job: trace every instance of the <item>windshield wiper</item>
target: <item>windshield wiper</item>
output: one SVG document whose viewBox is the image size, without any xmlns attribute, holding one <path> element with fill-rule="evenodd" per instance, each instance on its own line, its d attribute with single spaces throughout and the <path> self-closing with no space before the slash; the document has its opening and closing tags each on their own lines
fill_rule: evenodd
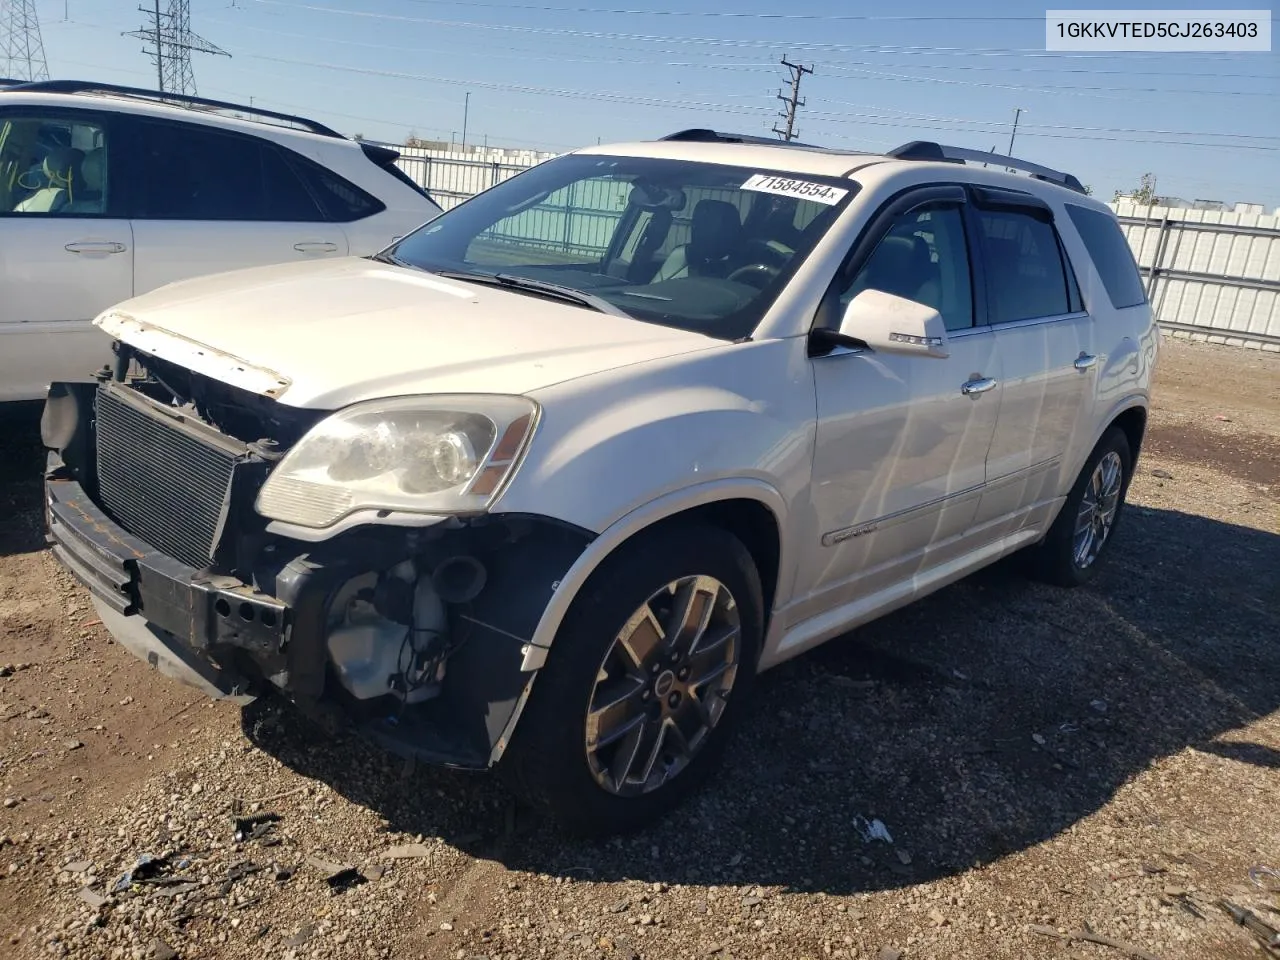
<svg viewBox="0 0 1280 960">
<path fill-rule="evenodd" d="M 491 285 L 538 294 L 543 294 L 593 309 L 599 312 L 630 319 L 635 319 L 611 302 L 600 297 L 567 286 L 510 274 L 492 274 L 432 269 L 428 271 L 450 279 Z"/>
</svg>

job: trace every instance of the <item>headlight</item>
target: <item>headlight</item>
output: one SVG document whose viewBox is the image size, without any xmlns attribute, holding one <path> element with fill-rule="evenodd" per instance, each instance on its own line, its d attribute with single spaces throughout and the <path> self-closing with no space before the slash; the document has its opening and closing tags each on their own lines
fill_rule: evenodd
<svg viewBox="0 0 1280 960">
<path fill-rule="evenodd" d="M 360 403 L 329 416 L 310 430 L 282 459 L 269 476 L 257 497 L 256 510 L 268 518 L 310 527 L 325 527 L 356 510 L 388 510 L 435 514 L 477 513 L 487 509 L 515 468 L 535 427 L 539 407 L 525 397 L 496 395 L 457 395 L 401 398 Z"/>
</svg>

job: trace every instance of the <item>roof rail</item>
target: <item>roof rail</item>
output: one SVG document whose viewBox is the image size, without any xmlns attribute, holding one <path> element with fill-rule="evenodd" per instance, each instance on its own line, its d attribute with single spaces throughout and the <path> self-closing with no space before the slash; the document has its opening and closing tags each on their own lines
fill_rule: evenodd
<svg viewBox="0 0 1280 960">
<path fill-rule="evenodd" d="M 22 92 L 77 94 L 111 94 L 180 105 L 233 111 L 248 115 L 249 120 L 255 117 L 267 118 L 296 125 L 309 132 L 328 137 L 346 139 L 342 134 L 322 124 L 302 117 L 244 105 L 183 94 L 90 81 L 66 80 L 52 80 L 29 82 L 19 81 L 15 83 L 16 89 Z"/>
<path fill-rule="evenodd" d="M 28 81 L 10 78 L 0 78 L 0 87 L 4 87 L 28 83 Z"/>
<path fill-rule="evenodd" d="M 816 148 L 816 145 L 755 135 L 728 133 L 702 128 L 690 128 L 659 138 L 663 141 L 696 142 L 712 142 L 780 146 Z"/>
<path fill-rule="evenodd" d="M 1082 184 L 1075 176 L 1013 157 L 961 147 L 950 146 L 928 141 L 912 141 L 887 152 L 885 156 L 905 160 L 921 160 L 962 163 L 966 162 L 989 163 L 1026 172 L 1036 179 L 1057 184 L 1082 194 L 1086 192 Z"/>
</svg>

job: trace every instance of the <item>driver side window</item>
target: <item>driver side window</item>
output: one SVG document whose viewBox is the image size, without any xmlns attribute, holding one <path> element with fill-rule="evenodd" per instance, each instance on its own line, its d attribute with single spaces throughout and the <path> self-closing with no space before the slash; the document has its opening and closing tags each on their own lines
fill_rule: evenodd
<svg viewBox="0 0 1280 960">
<path fill-rule="evenodd" d="M 949 332 L 973 327 L 973 307 L 970 263 L 962 215 L 958 205 L 933 204 L 913 209 L 894 222 L 840 297 L 841 310 L 863 289 L 875 289 L 933 307 L 940 313 Z"/>
</svg>

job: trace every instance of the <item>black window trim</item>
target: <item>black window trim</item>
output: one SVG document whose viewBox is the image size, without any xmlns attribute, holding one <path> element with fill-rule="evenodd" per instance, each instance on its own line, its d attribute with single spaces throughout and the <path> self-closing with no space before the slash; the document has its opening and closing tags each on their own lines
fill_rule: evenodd
<svg viewBox="0 0 1280 960">
<path fill-rule="evenodd" d="M 888 231 L 901 217 L 922 206 L 943 203 L 953 203 L 959 208 L 964 226 L 969 264 L 973 322 L 971 327 L 947 332 L 948 337 L 970 335 L 974 332 L 987 329 L 986 279 L 980 253 L 974 245 L 974 226 L 969 206 L 968 184 L 957 182 L 936 183 L 912 185 L 888 197 L 880 206 L 860 231 L 829 283 L 810 324 L 808 356 L 812 357 L 827 356 L 837 347 L 832 340 L 813 335 L 816 331 L 837 330 L 840 322 L 839 299 L 846 280 L 857 275 Z"/>
<path fill-rule="evenodd" d="M 130 194 L 127 218 L 149 222 L 248 223 L 282 223 L 344 224 L 358 222 L 387 210 L 385 202 L 331 169 L 306 157 L 274 139 L 216 125 L 166 117 L 120 113 L 122 132 L 127 141 L 121 152 L 128 150 L 130 165 L 136 164 L 142 168 L 138 148 L 142 141 L 142 129 L 148 125 L 168 129 L 194 128 L 202 132 L 251 144 L 261 149 L 273 149 L 302 186 L 316 208 L 318 218 L 307 221 L 281 221 L 273 218 L 253 219 L 231 218 L 194 218 L 187 216 L 172 216 L 142 215 Z M 334 179 L 370 204 L 370 212 L 354 217 L 333 217 L 329 203 L 316 194 L 310 178 L 312 172 Z"/>
<path fill-rule="evenodd" d="M 1002 322 L 993 320 L 986 310 L 986 304 L 990 302 L 990 292 L 985 286 L 989 282 L 986 271 L 982 269 L 984 288 L 984 325 L 975 324 L 975 329 L 1007 330 L 1090 316 L 1087 310 L 1074 268 L 1056 222 L 1055 210 L 1045 201 L 1029 193 L 1012 189 L 967 184 L 966 187 L 973 199 L 973 207 L 980 210 L 1020 213 L 1047 224 L 1055 239 L 1066 285 L 1067 312 L 1063 313 Z M 976 216 L 972 216 L 973 240 L 981 243 L 981 229 Z M 974 259 L 985 264 L 985 245 L 981 245 Z M 965 336 L 972 332 L 965 330 L 948 336 Z"/>
<path fill-rule="evenodd" d="M 97 125 L 102 129 L 107 153 L 107 182 L 106 187 L 108 206 L 102 213 L 79 212 L 73 215 L 64 215 L 56 213 L 24 213 L 0 211 L 0 219 L 56 221 L 91 220 L 129 220 L 130 198 L 127 179 L 120 175 L 121 164 L 117 162 L 123 151 L 123 131 L 112 130 L 119 125 L 120 113 L 113 111 L 54 105 L 17 104 L 0 106 L 0 125 L 9 120 L 27 118 L 56 120 L 60 119 Z"/>
</svg>

